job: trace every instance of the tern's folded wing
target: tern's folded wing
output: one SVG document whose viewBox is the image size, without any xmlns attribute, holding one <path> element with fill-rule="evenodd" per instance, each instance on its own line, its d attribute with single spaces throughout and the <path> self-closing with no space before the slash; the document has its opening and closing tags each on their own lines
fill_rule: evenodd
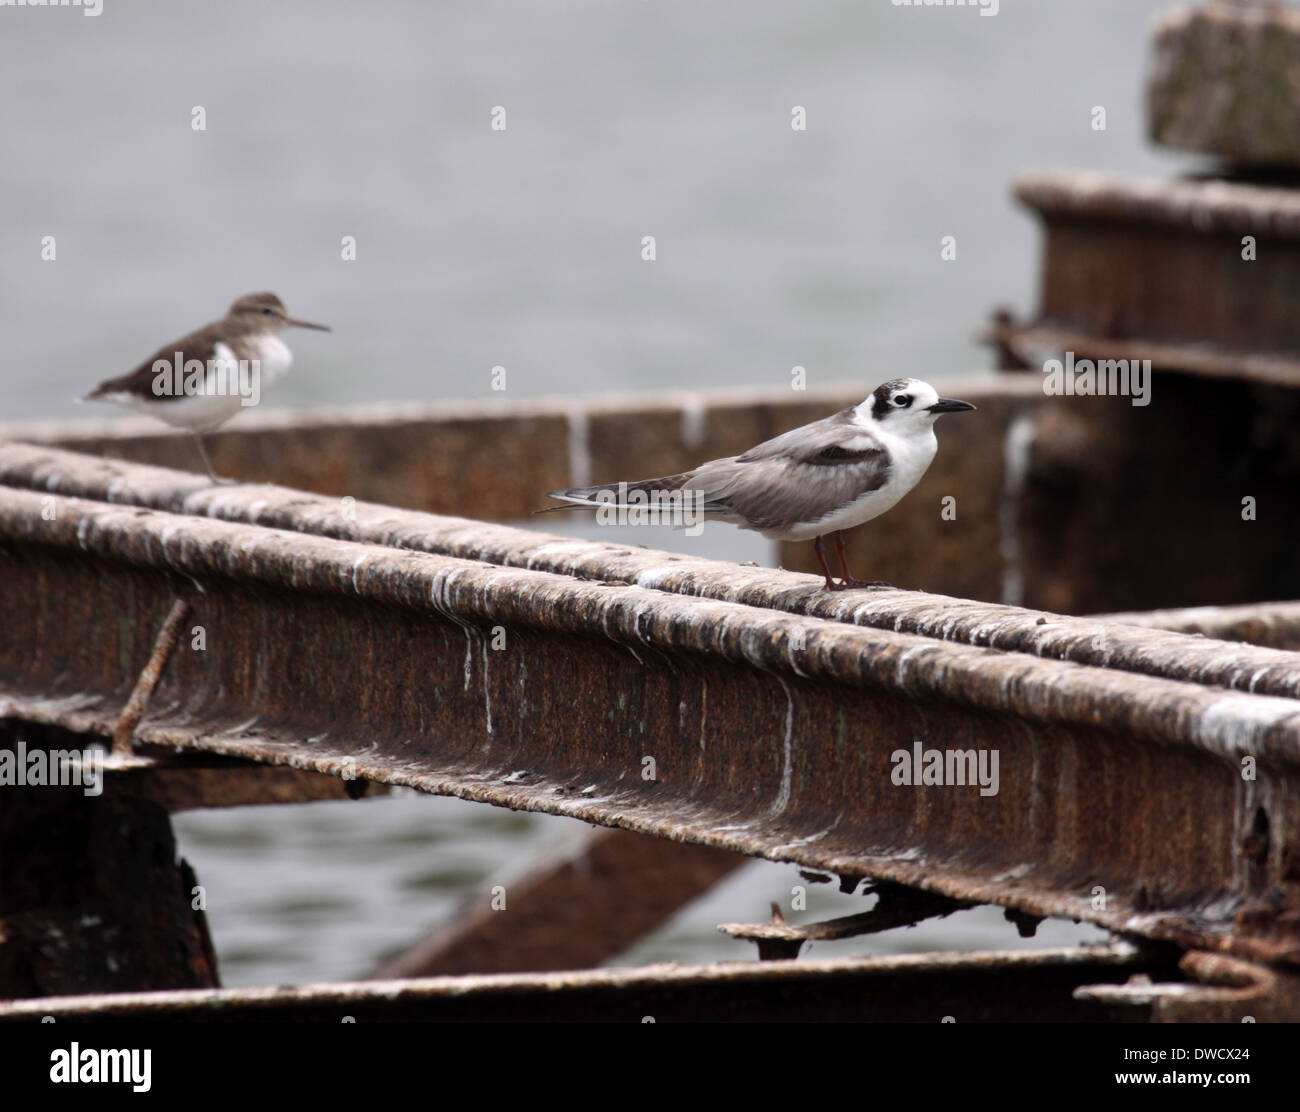
<svg viewBox="0 0 1300 1112">
<path fill-rule="evenodd" d="M 740 517 L 759 530 L 778 530 L 818 521 L 887 483 L 891 468 L 888 450 L 869 433 L 833 418 L 790 432 L 740 456 L 704 464 L 691 475 L 685 487 L 706 491 L 706 511 Z"/>
</svg>

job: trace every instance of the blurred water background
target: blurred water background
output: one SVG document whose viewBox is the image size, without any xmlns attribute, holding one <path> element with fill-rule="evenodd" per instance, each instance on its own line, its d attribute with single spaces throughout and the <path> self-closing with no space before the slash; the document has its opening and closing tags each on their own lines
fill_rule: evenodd
<svg viewBox="0 0 1300 1112">
<path fill-rule="evenodd" d="M 98 18 L 74 8 L 0 8 L 0 337 L 0 419 L 102 415 L 72 401 L 101 378 L 131 369 L 158 345 L 220 314 L 237 294 L 271 288 L 296 315 L 333 324 L 335 333 L 291 336 L 298 364 L 262 404 L 281 406 L 492 397 L 491 368 L 507 368 L 505 400 L 527 396 L 789 383 L 792 366 L 805 366 L 810 387 L 852 380 L 867 390 L 894 374 L 946 379 L 990 366 L 971 338 L 994 305 L 1033 306 L 1037 231 L 1008 195 L 1015 172 L 1049 166 L 1169 175 L 1191 164 L 1146 146 L 1142 97 L 1150 24 L 1167 0 L 1004 0 L 992 19 L 971 8 L 897 8 L 887 0 L 571 0 L 392 0 L 388 3 L 106 0 Z M 287 983 L 356 976 L 581 827 L 573 822 L 400 793 L 386 800 L 194 813 L 177 817 L 180 844 L 204 883 L 224 978 L 228 984 Z M 788 900 L 794 869 L 754 862 L 620 961 L 752 959 L 752 948 L 716 934 L 717 921 L 766 918 L 769 900 Z M 1097 935 L 1091 929 L 1050 923 L 1026 944 L 989 908 L 903 932 L 813 947 L 813 955 L 1051 944 Z M 727 558 L 763 558 L 763 543 L 724 528 L 707 532 L 699 550 Z M 810 890 L 810 915 L 852 914 L 866 903 L 817 886 Z M 636 538 L 658 547 L 690 547 L 690 538 L 660 532 Z M 940 238 L 957 237 L 957 261 L 940 261 Z M 657 261 L 641 261 L 642 236 L 657 237 Z M 790 128 L 793 106 L 807 109 L 807 132 Z M 489 128 L 492 107 L 506 107 L 507 130 Z M 57 260 L 41 260 L 41 237 L 55 236 Z M 342 237 L 356 237 L 356 261 L 342 261 Z M 1106 107 L 1107 130 L 1092 130 L 1091 110 Z M 205 109 L 206 131 L 191 129 L 193 108 Z"/>
</svg>

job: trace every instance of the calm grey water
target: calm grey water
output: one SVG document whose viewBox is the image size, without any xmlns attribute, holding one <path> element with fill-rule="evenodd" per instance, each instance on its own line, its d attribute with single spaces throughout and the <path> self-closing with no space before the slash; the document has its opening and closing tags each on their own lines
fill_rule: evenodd
<svg viewBox="0 0 1300 1112">
<path fill-rule="evenodd" d="M 386 4 L 104 0 L 104 10 L 0 8 L 0 254 L 1 418 L 86 416 L 72 400 L 101 378 L 130 369 L 162 343 L 220 314 L 236 294 L 273 288 L 295 313 L 336 327 L 296 337 L 297 368 L 265 403 L 283 406 L 492 396 L 491 368 L 506 367 L 506 396 L 786 383 L 799 364 L 813 386 L 852 379 L 867 389 L 897 373 L 946 378 L 989 364 L 970 337 L 995 304 L 1032 308 L 1038 236 L 1007 188 L 1019 170 L 1063 166 L 1168 175 L 1190 164 L 1144 146 L 1141 96 L 1150 21 L 1164 0 L 1005 0 L 993 19 L 966 9 L 896 8 L 886 0 L 804 2 L 393 0 Z M 355 976 L 568 832 L 574 824 L 409 795 L 381 801 L 189 814 L 177 820 L 182 846 L 205 884 L 224 975 L 232 985 Z M 626 959 L 751 957 L 712 930 L 717 921 L 758 917 L 797 880 L 792 869 L 756 863 L 686 911 Z M 897 935 L 820 947 L 816 953 L 1017 945 L 997 911 L 978 911 Z M 752 540 L 724 530 L 705 542 L 716 555 L 757 558 Z M 811 913 L 850 913 L 863 901 L 813 888 Z M 1045 926 L 1035 945 L 1087 932 Z M 957 261 L 939 259 L 944 235 L 957 237 Z M 790 129 L 793 106 L 806 107 L 808 131 Z M 1093 106 L 1107 108 L 1107 131 L 1091 129 Z M 656 236 L 657 260 L 641 260 L 644 235 Z M 507 109 L 504 133 L 488 126 L 496 105 Z M 356 237 L 356 261 L 341 259 L 342 237 Z M 642 540 L 666 548 L 686 540 L 667 533 Z M 41 260 L 44 236 L 54 236 L 56 259 Z M 191 128 L 193 108 L 205 110 L 206 131 Z"/>
</svg>

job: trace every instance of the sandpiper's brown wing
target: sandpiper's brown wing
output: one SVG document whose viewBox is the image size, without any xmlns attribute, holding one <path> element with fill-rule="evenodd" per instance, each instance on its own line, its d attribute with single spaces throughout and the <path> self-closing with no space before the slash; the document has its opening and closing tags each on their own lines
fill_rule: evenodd
<svg viewBox="0 0 1300 1112">
<path fill-rule="evenodd" d="M 144 395 L 162 402 L 185 396 L 171 393 L 155 394 L 153 387 L 155 377 L 154 364 L 160 360 L 172 365 L 179 350 L 182 361 L 199 360 L 205 364 L 216 356 L 216 344 L 222 337 L 220 322 L 215 322 L 189 334 L 157 351 L 131 372 L 102 382 L 86 396 L 86 401 L 119 392 Z"/>
<path fill-rule="evenodd" d="M 823 519 L 886 483 L 891 470 L 889 454 L 881 443 L 854 421 L 851 408 L 833 416 L 780 435 L 736 457 L 711 461 L 694 470 L 684 486 L 706 492 L 705 511 L 739 518 L 758 530 L 782 530 Z"/>
</svg>

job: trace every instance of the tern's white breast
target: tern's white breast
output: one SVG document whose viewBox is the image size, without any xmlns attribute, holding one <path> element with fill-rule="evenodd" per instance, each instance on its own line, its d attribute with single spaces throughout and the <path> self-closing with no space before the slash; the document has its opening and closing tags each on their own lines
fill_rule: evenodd
<svg viewBox="0 0 1300 1112">
<path fill-rule="evenodd" d="M 837 531 L 851 528 L 882 515 L 899 502 L 917 484 L 937 454 L 937 440 L 931 428 L 905 438 L 875 433 L 891 455 L 891 470 L 887 482 L 878 489 L 867 492 L 838 510 L 818 520 L 801 523 L 781 531 L 765 531 L 764 535 L 778 539 L 792 541 L 810 540 Z"/>
</svg>

